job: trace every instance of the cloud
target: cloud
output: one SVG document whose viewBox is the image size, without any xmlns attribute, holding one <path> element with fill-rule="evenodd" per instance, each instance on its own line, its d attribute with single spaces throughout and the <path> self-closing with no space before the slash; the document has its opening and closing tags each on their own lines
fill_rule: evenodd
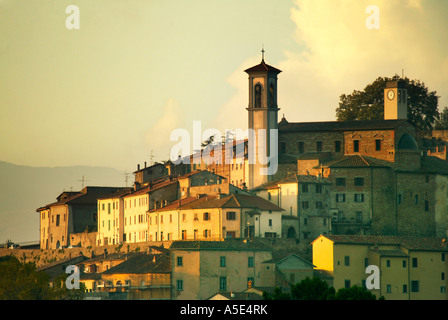
<svg viewBox="0 0 448 320">
<path fill-rule="evenodd" d="M 170 147 L 173 144 L 170 140 L 170 136 L 172 131 L 184 125 L 184 120 L 183 122 L 184 115 L 178 101 L 173 98 L 169 98 L 166 102 L 162 109 L 161 116 L 154 125 L 152 125 L 145 135 L 145 143 L 146 147 L 153 151 L 157 158 L 153 160 L 168 160 Z"/>
<path fill-rule="evenodd" d="M 285 50 L 285 59 L 279 62 L 278 67 L 284 71 L 279 77 L 279 102 L 289 121 L 307 121 L 334 120 L 335 110 L 338 104 L 340 94 L 363 88 L 380 76 L 392 76 L 396 73 L 400 75 L 403 69 L 405 76 L 424 81 L 430 90 L 436 90 L 442 97 L 440 107 L 447 101 L 448 69 L 448 47 L 441 30 L 448 30 L 448 21 L 442 17 L 440 5 L 433 6 L 424 1 L 410 0 L 406 3 L 399 1 L 374 1 L 368 2 L 356 0 L 323 0 L 317 1 L 297 0 L 291 11 L 291 18 L 296 27 L 294 35 L 296 41 L 303 50 L 299 51 Z M 366 7 L 373 4 L 379 8 L 380 30 L 369 30 L 365 24 L 367 18 Z"/>
</svg>

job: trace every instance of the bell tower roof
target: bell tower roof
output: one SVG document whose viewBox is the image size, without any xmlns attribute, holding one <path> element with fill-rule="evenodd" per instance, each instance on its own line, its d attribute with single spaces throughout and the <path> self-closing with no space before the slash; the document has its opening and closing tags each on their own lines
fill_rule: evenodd
<svg viewBox="0 0 448 320">
<path fill-rule="evenodd" d="M 246 73 L 257 72 L 272 72 L 276 74 L 280 73 L 282 71 L 265 63 L 264 59 L 262 59 L 261 63 L 248 69 L 244 70 Z"/>
</svg>

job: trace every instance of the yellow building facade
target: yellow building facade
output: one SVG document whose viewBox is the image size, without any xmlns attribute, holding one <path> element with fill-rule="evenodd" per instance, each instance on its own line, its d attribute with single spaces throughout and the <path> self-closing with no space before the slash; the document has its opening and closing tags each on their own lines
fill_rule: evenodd
<svg viewBox="0 0 448 320">
<path fill-rule="evenodd" d="M 321 235 L 312 242 L 313 262 L 315 269 L 322 270 L 332 275 L 334 289 L 338 289 L 355 285 L 364 286 L 372 281 L 376 274 L 379 288 L 370 289 L 377 297 L 384 296 L 386 300 L 448 300 L 446 289 L 448 284 L 446 277 L 448 269 L 447 259 L 448 248 L 444 239 L 432 238 L 377 236 L 349 236 Z M 368 266 L 378 266 L 378 272 L 366 272 Z"/>
</svg>

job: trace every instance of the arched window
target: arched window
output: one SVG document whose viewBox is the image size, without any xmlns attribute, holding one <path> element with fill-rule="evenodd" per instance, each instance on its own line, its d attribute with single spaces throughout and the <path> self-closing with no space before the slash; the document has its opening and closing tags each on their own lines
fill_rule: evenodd
<svg viewBox="0 0 448 320">
<path fill-rule="evenodd" d="M 254 103 L 254 107 L 256 108 L 260 108 L 262 104 L 262 88 L 261 84 L 257 83 L 254 88 L 254 96 L 255 98 Z"/>
</svg>

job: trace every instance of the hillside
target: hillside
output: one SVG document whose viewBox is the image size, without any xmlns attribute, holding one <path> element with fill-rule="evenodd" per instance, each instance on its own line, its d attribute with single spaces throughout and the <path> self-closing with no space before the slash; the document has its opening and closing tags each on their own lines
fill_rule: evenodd
<svg viewBox="0 0 448 320">
<path fill-rule="evenodd" d="M 84 186 L 125 186 L 124 172 L 113 168 L 80 166 L 58 167 L 38 167 L 22 166 L 0 161 L 0 244 L 10 238 L 13 242 L 38 241 L 39 237 L 39 224 L 37 208 L 56 201 L 56 197 L 63 191 L 80 191 L 82 186 L 81 178 L 85 177 Z M 133 183 L 129 180 L 128 184 Z"/>
</svg>

